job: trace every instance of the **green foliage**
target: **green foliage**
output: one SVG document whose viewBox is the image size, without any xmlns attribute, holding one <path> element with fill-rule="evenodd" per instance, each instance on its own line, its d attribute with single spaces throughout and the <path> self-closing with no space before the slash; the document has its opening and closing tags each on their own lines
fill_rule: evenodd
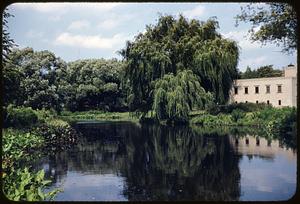
<svg viewBox="0 0 300 204">
<path fill-rule="evenodd" d="M 216 115 L 220 113 L 224 113 L 229 114 L 236 109 L 243 110 L 241 111 L 248 112 L 252 112 L 262 110 L 271 106 L 264 103 L 257 103 L 259 104 L 253 103 L 231 103 L 233 104 L 223 105 L 215 105 L 213 106 L 208 110 L 210 114 Z"/>
<path fill-rule="evenodd" d="M 232 120 L 235 122 L 237 122 L 241 119 L 245 117 L 245 112 L 238 109 L 236 109 L 232 111 L 231 114 Z"/>
<path fill-rule="evenodd" d="M 60 117 L 61 118 L 69 122 L 84 121 L 126 121 L 137 122 L 138 120 L 137 116 L 134 115 L 129 112 L 106 112 L 95 110 L 91 110 L 89 111 L 79 112 L 75 112 L 63 111 Z"/>
<path fill-rule="evenodd" d="M 31 107 L 14 107 L 11 105 L 9 105 L 6 109 L 4 106 L 4 126 L 9 127 L 19 127 L 17 128 L 24 127 L 28 127 L 37 123 L 38 121 L 38 117 Z"/>
<path fill-rule="evenodd" d="M 261 109 L 250 109 L 256 106 L 248 106 L 248 105 L 244 107 L 245 109 L 240 108 L 236 108 L 229 112 L 224 113 L 220 113 L 216 115 L 212 115 L 208 113 L 202 113 L 204 114 L 194 116 L 191 120 L 192 125 L 193 124 L 208 125 L 212 126 L 221 125 L 229 125 L 236 126 L 234 125 L 249 126 L 256 126 L 265 129 L 263 130 L 276 135 L 286 133 L 292 133 L 292 135 L 296 134 L 296 119 L 297 117 L 296 108 L 287 107 L 281 108 L 265 107 Z"/>
<path fill-rule="evenodd" d="M 123 79 L 124 71 L 124 67 L 122 62 L 115 59 L 110 60 L 98 59 L 91 59 L 87 60 L 79 60 L 68 63 L 67 71 L 66 84 L 61 88 L 60 92 L 64 94 L 65 106 L 68 110 L 75 111 L 84 111 L 93 109 L 97 109 L 109 111 L 122 111 L 126 110 L 126 102 L 125 97 L 127 90 L 126 82 Z"/>
<path fill-rule="evenodd" d="M 75 129 L 72 128 L 68 123 L 64 121 L 59 119 L 48 121 L 47 124 L 43 124 L 33 130 L 34 133 L 40 135 L 44 138 L 44 144 L 45 148 L 49 150 L 54 152 L 70 148 L 73 144 L 76 144 L 78 134 Z"/>
<path fill-rule="evenodd" d="M 53 108 L 57 111 L 61 111 L 61 97 L 58 92 L 58 88 L 63 81 L 63 78 L 65 74 L 66 64 L 64 61 L 57 57 L 52 53 L 48 51 L 43 51 L 35 52 L 30 48 L 25 48 L 23 49 L 14 49 L 8 54 L 9 62 L 10 63 L 4 64 L 4 76 L 5 91 L 7 91 L 4 96 L 4 101 L 15 104 L 15 105 L 32 107 L 34 109 L 38 109 L 47 108 L 45 109 Z M 8 86 L 14 82 L 18 82 L 11 87 Z"/>
<path fill-rule="evenodd" d="M 9 60 L 8 57 L 8 55 L 11 51 L 12 47 L 16 46 L 16 45 L 13 39 L 10 38 L 10 35 L 7 30 L 8 28 L 7 23 L 8 25 L 8 23 L 7 19 L 11 17 L 15 17 L 12 14 L 8 13 L 8 8 L 4 9 L 2 17 L 3 17 L 2 24 L 2 59 L 3 61 L 1 62 L 5 63 Z"/>
<path fill-rule="evenodd" d="M 273 65 L 266 65 L 261 67 L 256 70 L 251 70 L 250 66 L 249 68 L 248 66 L 245 72 L 240 74 L 240 78 L 243 79 L 259 78 L 272 77 L 279 77 L 283 76 L 283 71 L 281 70 L 275 69 L 274 70 Z"/>
<path fill-rule="evenodd" d="M 45 174 L 44 170 L 41 170 L 36 173 L 29 172 L 28 168 L 22 169 L 24 170 L 19 169 L 10 173 L 10 174 L 5 176 L 4 181 L 4 192 L 8 199 L 15 201 L 37 201 L 52 200 L 57 193 L 62 190 L 56 189 L 49 192 L 45 193 L 44 190 L 47 186 L 47 185 L 51 183 L 51 180 L 45 180 L 44 175 Z"/>
<path fill-rule="evenodd" d="M 176 74 L 181 71 L 186 70 L 192 70 L 200 79 L 200 85 L 207 91 L 213 92 L 218 103 L 225 103 L 228 98 L 232 82 L 237 76 L 237 72 L 238 48 L 236 43 L 222 38 L 220 34 L 215 31 L 218 27 L 218 22 L 214 19 L 210 19 L 206 22 L 200 22 L 194 19 L 188 20 L 180 15 L 177 20 L 170 16 L 160 16 L 156 25 L 146 26 L 146 31 L 144 34 L 140 33 L 133 42 L 128 42 L 125 48 L 120 51 L 126 62 L 126 76 L 129 81 L 130 89 L 130 93 L 128 99 L 130 110 L 146 113 L 152 109 L 154 100 L 154 90 L 155 86 L 154 81 L 162 78 L 166 74 Z M 184 106 L 180 109 L 186 109 Z"/>
<path fill-rule="evenodd" d="M 2 148 L 3 152 L 2 157 L 2 168 L 3 190 L 4 194 L 10 199 L 16 201 L 24 200 L 29 201 L 39 201 L 48 199 L 52 199 L 56 194 L 59 190 L 54 190 L 47 193 L 44 192 L 45 188 L 51 181 L 45 180 L 44 175 L 44 171 L 42 170 L 36 173 L 34 172 L 29 172 L 29 170 L 26 166 L 24 169 L 19 167 L 20 161 L 29 160 L 33 159 L 33 152 L 43 146 L 44 142 L 43 138 L 35 134 L 18 130 L 8 129 L 2 130 L 3 139 Z"/>
<path fill-rule="evenodd" d="M 190 124 L 194 124 L 206 126 L 222 126 L 233 125 L 232 118 L 230 115 L 222 114 L 217 115 L 203 114 L 204 115 L 197 116 L 192 118 L 190 122 L 192 123 Z"/>
<path fill-rule="evenodd" d="M 208 93 L 202 88 L 199 82 L 199 79 L 195 76 L 191 70 L 185 70 L 180 72 L 174 77 L 173 74 L 169 74 L 165 75 L 162 79 L 157 80 L 155 84 L 153 110 L 155 114 L 156 119 L 160 121 L 165 120 L 176 122 L 187 122 L 188 120 L 189 112 L 193 107 L 203 109 L 208 101 L 209 97 L 207 97 Z"/>
<path fill-rule="evenodd" d="M 27 157 L 30 156 L 29 151 L 32 151 L 42 146 L 44 142 L 43 138 L 42 138 L 36 134 L 34 134 L 20 130 L 8 129 L 4 129 L 2 132 L 3 137 L 2 138 L 2 147 L 3 151 L 2 158 L 2 167 L 4 170 L 15 165 L 15 162 Z"/>
<path fill-rule="evenodd" d="M 240 22 L 250 23 L 252 26 L 250 30 L 249 29 L 250 36 L 253 41 L 260 41 L 263 45 L 269 42 L 279 45 L 282 43 L 283 47 L 282 51 L 285 52 L 290 53 L 296 50 L 297 46 L 297 17 L 296 12 L 290 4 L 286 3 L 267 3 L 267 5 L 265 6 L 249 4 L 245 7 L 241 7 L 241 14 L 236 16 L 237 24 Z"/>
</svg>

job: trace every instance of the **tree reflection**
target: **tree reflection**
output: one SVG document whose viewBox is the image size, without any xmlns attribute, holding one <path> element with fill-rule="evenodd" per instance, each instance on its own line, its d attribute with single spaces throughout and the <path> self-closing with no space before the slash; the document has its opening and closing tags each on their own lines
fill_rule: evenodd
<svg viewBox="0 0 300 204">
<path fill-rule="evenodd" d="M 77 146 L 69 150 L 59 152 L 40 161 L 39 167 L 49 165 L 45 170 L 48 177 L 52 176 L 55 182 L 59 182 L 67 176 L 68 172 L 78 172 L 83 174 L 88 173 L 89 175 L 108 174 L 112 174 L 121 176 L 125 178 L 123 194 L 130 200 L 134 201 L 153 200 L 238 200 L 240 196 L 240 174 L 238 165 L 241 154 L 236 154 L 235 150 L 236 142 L 235 138 L 239 138 L 246 134 L 241 133 L 236 130 L 232 131 L 218 128 L 213 129 L 211 128 L 179 126 L 138 125 L 130 123 L 104 123 L 100 124 L 86 124 L 77 126 L 78 131 L 82 132 L 82 136 L 79 140 Z"/>
<path fill-rule="evenodd" d="M 124 194 L 127 195 L 129 200 L 238 200 L 240 193 L 240 189 L 239 185 L 240 175 L 238 167 L 238 157 L 234 155 L 227 137 L 223 137 L 213 134 L 199 134 L 190 128 L 186 127 L 150 126 L 142 126 L 140 134 L 130 134 L 130 137 L 126 140 L 128 161 L 124 168 L 124 174 L 127 179 L 127 185 Z"/>
</svg>

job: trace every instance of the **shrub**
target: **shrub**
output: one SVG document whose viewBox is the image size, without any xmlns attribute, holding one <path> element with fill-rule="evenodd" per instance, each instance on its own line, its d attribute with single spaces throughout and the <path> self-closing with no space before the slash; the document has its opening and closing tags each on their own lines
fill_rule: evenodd
<svg viewBox="0 0 300 204">
<path fill-rule="evenodd" d="M 44 191 L 47 185 L 51 183 L 51 180 L 45 180 L 44 176 L 45 174 L 44 170 L 41 170 L 36 173 L 29 172 L 28 167 L 24 169 L 20 169 L 13 171 L 8 175 L 4 175 L 4 182 L 3 191 L 10 200 L 17 201 L 35 201 L 52 200 L 57 193 L 62 190 L 56 189 L 46 193 Z"/>
<path fill-rule="evenodd" d="M 246 114 L 245 113 L 245 112 L 239 109 L 236 109 L 231 112 L 231 117 L 234 122 L 238 122 L 240 119 L 244 118 Z"/>
<path fill-rule="evenodd" d="M 25 158 L 29 159 L 28 155 L 29 156 L 30 156 L 29 151 L 31 151 L 40 147 L 43 145 L 43 139 L 39 136 L 35 134 L 30 133 L 19 130 L 9 129 L 5 129 L 4 131 L 3 129 L 2 148 L 3 152 L 2 153 L 2 165 L 3 169 L 5 169 L 14 165 L 16 161 L 21 160 L 19 159 Z"/>
<path fill-rule="evenodd" d="M 33 130 L 35 133 L 41 135 L 44 139 L 46 148 L 47 148 L 52 151 L 58 151 L 69 148 L 70 147 L 77 142 L 77 136 L 78 134 L 75 129 L 74 129 L 66 122 L 62 120 L 57 119 L 52 121 L 45 124 L 43 124 Z"/>
<path fill-rule="evenodd" d="M 38 117 L 31 107 L 14 107 L 10 105 L 6 108 L 4 108 L 4 127 L 19 127 L 17 128 L 23 127 L 27 127 L 36 124 L 38 121 Z"/>
<path fill-rule="evenodd" d="M 47 110 L 43 108 L 44 109 L 38 110 L 34 110 L 34 112 L 37 116 L 38 117 L 38 121 L 41 123 L 44 123 L 53 119 L 55 119 L 53 118 L 57 116 L 57 115 L 56 111 L 53 109 Z"/>
<path fill-rule="evenodd" d="M 42 147 L 44 141 L 40 136 L 27 132 L 20 130 L 9 129 L 5 129 L 3 132 L 3 144 L 2 165 L 2 171 L 3 191 L 9 200 L 10 199 L 16 201 L 22 200 L 31 201 L 37 201 L 51 199 L 54 197 L 59 190 L 56 189 L 47 193 L 44 192 L 46 186 L 52 181 L 44 179 L 44 173 L 43 169 L 38 172 L 30 172 L 26 166 L 24 169 L 19 168 L 19 163 L 25 160 L 31 160 L 35 156 L 32 151 Z"/>
<path fill-rule="evenodd" d="M 220 113 L 229 113 L 229 115 L 233 111 L 237 109 L 241 110 L 245 112 L 253 112 L 263 110 L 267 108 L 270 108 L 271 106 L 264 103 L 258 103 L 260 104 L 252 103 L 236 103 L 238 104 L 232 103 L 234 104 L 222 105 L 215 105 L 213 106 L 208 110 L 210 114 L 212 114 L 216 115 Z"/>
</svg>

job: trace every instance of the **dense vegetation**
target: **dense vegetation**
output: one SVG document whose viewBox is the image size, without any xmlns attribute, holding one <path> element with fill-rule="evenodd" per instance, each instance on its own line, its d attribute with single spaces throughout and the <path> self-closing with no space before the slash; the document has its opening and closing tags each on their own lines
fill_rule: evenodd
<svg viewBox="0 0 300 204">
<path fill-rule="evenodd" d="M 33 160 L 37 160 L 45 151 L 50 154 L 57 152 L 70 147 L 77 142 L 77 132 L 66 122 L 55 118 L 55 113 L 45 110 L 34 110 L 30 107 L 14 107 L 10 105 L 4 110 L 4 124 L 6 128 L 2 132 L 2 147 L 3 151 L 2 164 L 3 191 L 9 199 L 16 201 L 23 200 L 32 201 L 36 201 L 53 199 L 54 197 L 60 190 L 56 189 L 45 193 L 46 188 L 52 181 L 44 179 L 44 170 L 34 171 L 31 166 L 26 165 L 27 162 L 31 163 Z"/>
<path fill-rule="evenodd" d="M 247 67 L 245 72 L 239 73 L 239 78 L 244 79 L 259 78 L 276 77 L 282 77 L 284 73 L 283 72 L 282 70 L 275 69 L 274 70 L 273 65 L 267 65 L 265 66 L 259 67 L 259 68 L 255 70 L 251 70 L 251 68 L 249 67 Z"/>
<path fill-rule="evenodd" d="M 286 107 L 280 109 L 274 108 L 265 104 L 240 103 L 238 104 L 233 104 L 213 109 L 210 113 L 205 113 L 199 114 L 192 118 L 190 123 L 208 126 L 255 126 L 263 129 L 269 133 L 274 135 L 291 133 L 296 136 L 296 119 L 297 115 L 296 108 Z"/>
<path fill-rule="evenodd" d="M 130 87 L 129 104 L 130 110 L 141 112 L 143 116 L 152 109 L 154 100 L 154 92 L 155 82 L 159 79 L 163 78 L 165 74 L 173 74 L 175 78 L 178 73 L 184 70 L 190 70 L 196 75 L 199 82 L 206 92 L 211 92 L 217 102 L 222 104 L 226 103 L 233 80 L 237 77 L 238 48 L 235 42 L 222 38 L 220 34 L 216 31 L 218 27 L 218 22 L 214 19 L 210 19 L 206 22 L 200 22 L 194 19 L 189 21 L 184 17 L 180 15 L 178 20 L 171 16 L 161 16 L 156 25 L 147 26 L 144 34 L 140 33 L 133 42 L 128 42 L 125 48 L 120 52 L 124 58 L 126 65 L 126 77 L 128 78 Z M 181 106 L 186 106 L 186 104 L 181 104 Z"/>
<path fill-rule="evenodd" d="M 125 98 L 126 90 L 125 83 L 122 84 L 123 67 L 121 62 L 114 59 L 112 60 L 97 59 L 93 60 L 79 60 L 68 64 L 48 51 L 34 51 L 29 47 L 24 49 L 14 49 L 9 55 L 9 60 L 4 67 L 4 105 L 13 104 L 20 106 L 32 107 L 34 109 L 53 109 L 59 112 L 63 109 L 74 111 L 78 111 L 94 109 L 98 109 L 114 111 L 122 111 L 126 110 Z"/>
</svg>

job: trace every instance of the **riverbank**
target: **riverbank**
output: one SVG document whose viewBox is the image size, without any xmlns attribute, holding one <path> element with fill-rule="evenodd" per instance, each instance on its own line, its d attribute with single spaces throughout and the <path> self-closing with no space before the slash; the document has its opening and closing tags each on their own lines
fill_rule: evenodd
<svg viewBox="0 0 300 204">
<path fill-rule="evenodd" d="M 286 132 L 296 132 L 296 120 L 297 114 L 296 108 L 285 107 L 279 109 L 277 108 L 268 107 L 259 109 L 252 110 L 240 109 L 238 108 L 230 110 L 223 111 L 213 114 L 207 111 L 200 110 L 196 111 L 191 111 L 189 115 L 189 125 L 212 126 L 234 126 L 238 127 L 242 126 L 247 127 L 255 127 L 262 128 L 273 133 Z M 57 117 L 70 123 L 73 123 L 81 121 L 104 121 L 108 122 L 117 121 L 125 121 L 137 123 L 154 123 L 167 124 L 166 120 L 158 122 L 151 115 L 155 114 L 149 114 L 141 121 L 138 116 L 133 113 L 129 112 L 107 112 L 99 111 L 93 110 L 95 111 L 75 112 L 70 112 L 64 111 Z"/>
<path fill-rule="evenodd" d="M 75 112 L 63 111 L 58 117 L 57 115 L 58 118 L 71 123 L 82 121 L 105 121 L 109 122 L 120 121 L 125 121 L 132 122 L 136 123 L 139 122 L 139 118 L 133 113 L 129 112 L 106 112 L 94 110 L 90 110 L 92 111 Z"/>
</svg>

